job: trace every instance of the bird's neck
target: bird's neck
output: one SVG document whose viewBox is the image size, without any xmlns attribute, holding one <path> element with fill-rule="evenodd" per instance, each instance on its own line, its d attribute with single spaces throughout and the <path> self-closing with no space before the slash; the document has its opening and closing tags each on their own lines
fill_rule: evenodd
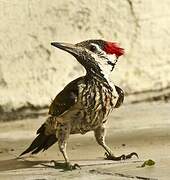
<svg viewBox="0 0 170 180">
<path fill-rule="evenodd" d="M 88 71 L 87 70 L 86 77 L 88 80 L 94 80 L 99 82 L 103 84 L 111 89 L 112 89 L 112 83 L 110 79 L 107 75 L 108 74 L 103 74 L 102 72 L 98 73 L 100 72 L 93 71 L 92 69 Z"/>
</svg>

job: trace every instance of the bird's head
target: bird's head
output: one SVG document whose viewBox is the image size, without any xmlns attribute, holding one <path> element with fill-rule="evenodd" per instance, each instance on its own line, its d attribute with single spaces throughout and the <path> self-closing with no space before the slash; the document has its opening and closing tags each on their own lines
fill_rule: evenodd
<svg viewBox="0 0 170 180">
<path fill-rule="evenodd" d="M 103 40 L 88 40 L 75 44 L 63 43 L 57 42 L 53 42 L 50 44 L 71 54 L 77 59 L 79 63 L 83 65 L 87 72 L 88 73 L 93 75 L 108 76 L 113 69 L 119 57 L 124 54 L 124 49 L 119 47 L 117 43 L 105 41 Z"/>
</svg>

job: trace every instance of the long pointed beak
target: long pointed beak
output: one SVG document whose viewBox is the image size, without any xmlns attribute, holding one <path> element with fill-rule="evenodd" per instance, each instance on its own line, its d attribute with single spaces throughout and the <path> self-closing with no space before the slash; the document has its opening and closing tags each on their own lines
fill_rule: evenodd
<svg viewBox="0 0 170 180">
<path fill-rule="evenodd" d="M 63 50 L 73 55 L 74 56 L 78 56 L 80 52 L 79 46 L 78 48 L 76 45 L 67 43 L 57 42 L 52 42 L 51 45 L 58 48 Z"/>
</svg>

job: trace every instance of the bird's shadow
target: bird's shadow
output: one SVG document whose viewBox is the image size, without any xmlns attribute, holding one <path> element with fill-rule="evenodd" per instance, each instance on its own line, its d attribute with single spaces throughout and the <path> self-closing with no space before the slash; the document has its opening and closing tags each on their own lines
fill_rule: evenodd
<svg viewBox="0 0 170 180">
<path fill-rule="evenodd" d="M 14 159 L 2 160 L 0 162 L 0 171 L 16 170 L 19 169 L 31 168 L 37 165 L 41 165 L 42 164 L 50 162 L 48 161 L 31 161 L 23 159 L 17 158 L 12 158 Z"/>
<path fill-rule="evenodd" d="M 43 161 L 27 160 L 23 158 L 12 158 L 14 159 L 2 160 L 0 162 L 0 172 L 2 171 L 15 170 L 20 169 L 33 168 L 37 168 L 37 165 L 41 165 L 41 167 L 45 167 L 46 169 L 46 167 L 56 169 L 60 169 L 62 171 L 67 171 L 69 170 L 65 167 L 65 163 L 63 162 L 55 162 L 55 166 L 53 162 L 52 164 L 51 161 Z"/>
</svg>

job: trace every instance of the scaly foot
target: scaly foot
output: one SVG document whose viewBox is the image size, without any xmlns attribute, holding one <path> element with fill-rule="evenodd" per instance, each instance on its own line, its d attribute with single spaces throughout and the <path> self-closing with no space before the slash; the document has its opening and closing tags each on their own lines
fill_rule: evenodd
<svg viewBox="0 0 170 180">
<path fill-rule="evenodd" d="M 130 159 L 134 156 L 137 156 L 135 157 L 139 158 L 138 154 L 135 152 L 133 152 L 127 155 L 123 154 L 123 155 L 117 157 L 106 152 L 105 154 L 106 158 L 104 159 L 118 161 L 123 160 Z"/>
<path fill-rule="evenodd" d="M 56 161 L 53 160 L 50 162 L 54 163 L 55 168 L 61 168 L 65 170 L 70 170 L 81 169 L 80 165 L 76 164 L 73 165 L 68 162 L 64 163 L 59 163 Z"/>
<path fill-rule="evenodd" d="M 73 164 L 73 165 L 69 163 L 65 163 L 66 167 L 66 170 L 70 170 L 81 169 L 80 165 L 76 164 L 78 163 Z"/>
</svg>

